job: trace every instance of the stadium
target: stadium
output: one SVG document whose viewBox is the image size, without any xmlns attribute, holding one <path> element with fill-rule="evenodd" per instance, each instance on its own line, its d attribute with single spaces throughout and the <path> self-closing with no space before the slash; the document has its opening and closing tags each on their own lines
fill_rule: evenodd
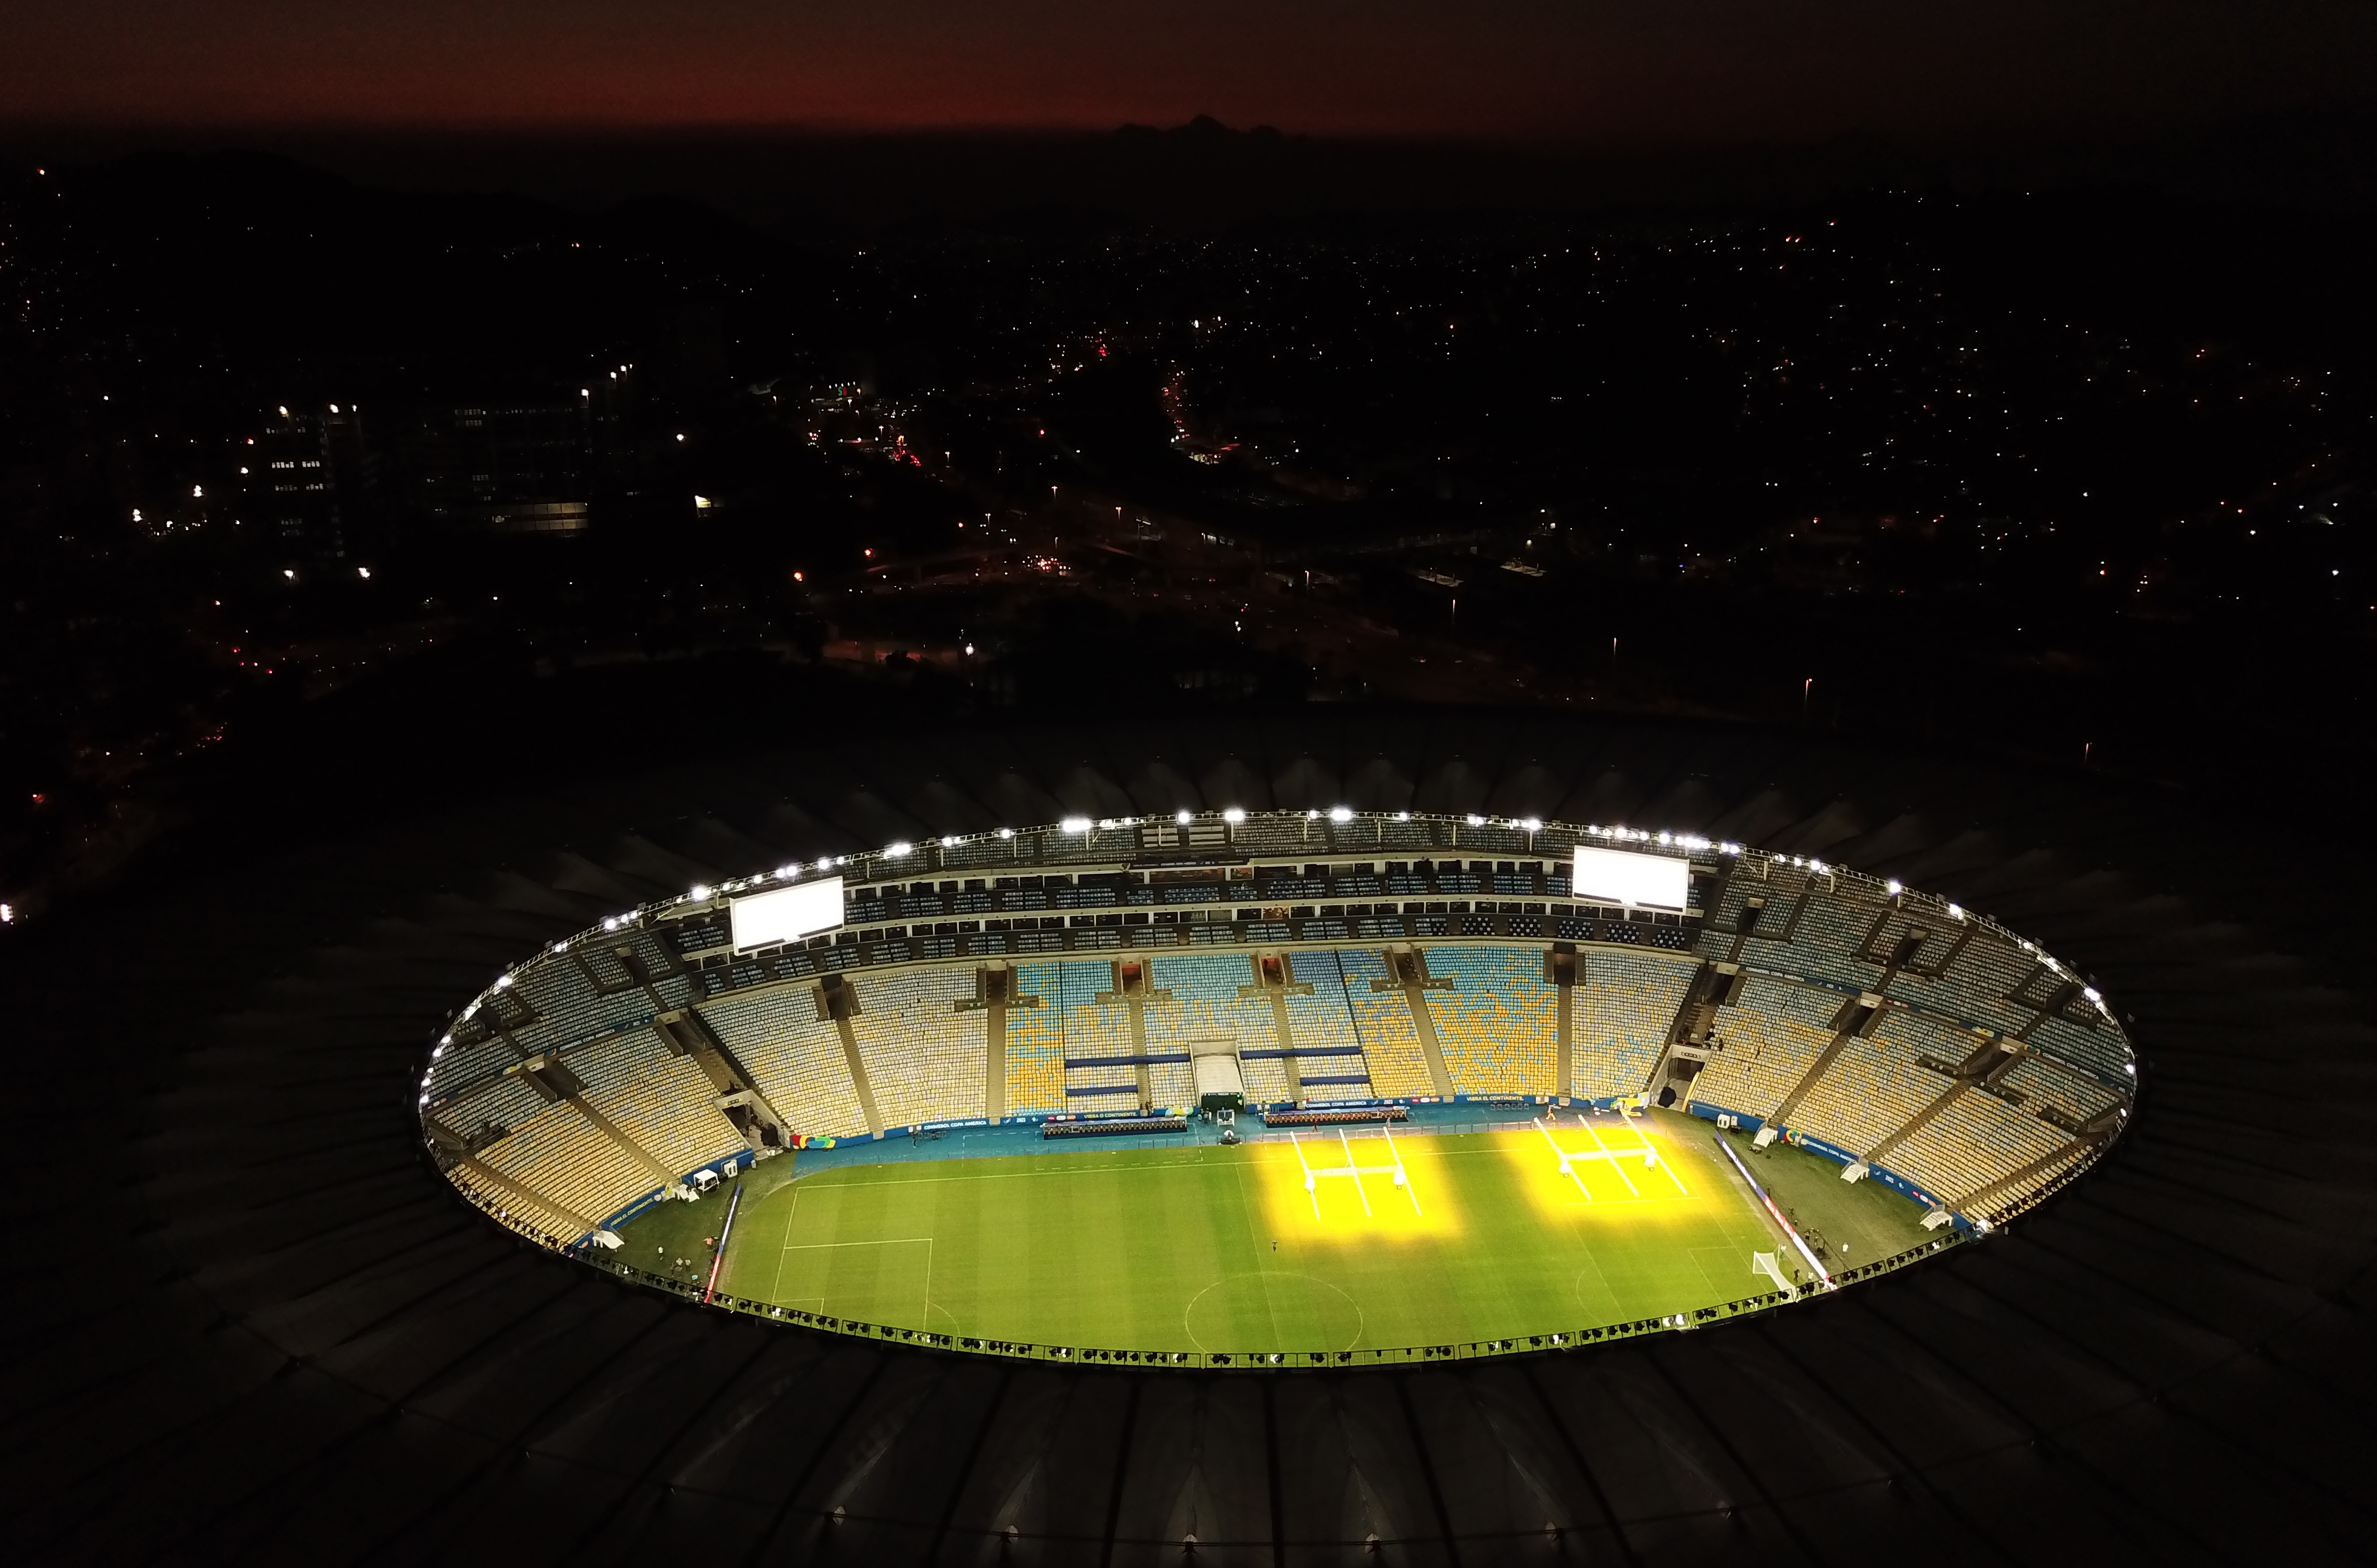
<svg viewBox="0 0 2377 1568">
<path fill-rule="evenodd" d="M 1688 1330 L 1890 1272 L 2011 1219 L 2078 1174 L 2126 1123 L 2136 1065 L 2109 1004 L 2052 954 L 1954 903 L 1826 862 L 1676 832 L 1482 816 L 1176 808 L 1150 817 L 1080 818 L 792 862 L 618 913 L 510 966 L 440 1035 L 421 1088 L 424 1141 L 461 1192 L 504 1223 L 626 1277 L 782 1323 L 990 1354 L 1177 1367 L 1306 1368 L 1559 1349 L 1641 1332 Z"/>
<path fill-rule="evenodd" d="M 19 1347 L 9 1387 L 8 1537 L 21 1561 L 581 1562 L 691 1553 L 733 1562 L 2343 1562 L 2364 1556 L 2372 1214 L 2360 1135 L 2375 1046 L 2353 960 L 2365 919 L 2349 835 L 2273 827 L 2144 784 L 1831 736 L 1665 723 L 1350 708 L 1231 720 L 881 719 L 768 748 L 701 744 L 683 708 L 624 702 L 517 730 L 517 755 L 398 748 L 310 814 L 286 795 L 12 941 Z M 683 743 L 618 761 L 668 712 Z"/>
</svg>

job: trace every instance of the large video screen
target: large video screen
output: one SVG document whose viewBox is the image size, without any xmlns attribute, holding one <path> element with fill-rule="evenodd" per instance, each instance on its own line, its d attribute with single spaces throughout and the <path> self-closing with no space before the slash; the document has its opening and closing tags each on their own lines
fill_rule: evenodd
<svg viewBox="0 0 2377 1568">
<path fill-rule="evenodd" d="M 732 900 L 730 910 L 733 943 L 737 952 L 793 940 L 838 928 L 843 924 L 842 878 L 838 876 Z"/>
<path fill-rule="evenodd" d="M 1688 902 L 1690 862 L 1683 858 L 1582 846 L 1576 848 L 1572 881 L 1574 897 L 1682 912 Z"/>
</svg>

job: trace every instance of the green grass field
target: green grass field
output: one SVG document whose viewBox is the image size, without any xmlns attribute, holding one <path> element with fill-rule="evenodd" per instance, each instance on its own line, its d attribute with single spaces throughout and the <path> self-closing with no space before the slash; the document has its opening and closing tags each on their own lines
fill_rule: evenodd
<svg viewBox="0 0 2377 1568">
<path fill-rule="evenodd" d="M 1118 1150 L 1068 1147 L 1023 1156 L 830 1167 L 747 1192 L 720 1282 L 725 1294 L 861 1322 L 997 1340 L 1145 1350 L 1308 1351 L 1462 1343 L 1636 1321 L 1733 1301 L 1771 1287 L 1749 1267 L 1752 1251 L 1790 1251 L 1713 1144 L 1707 1122 L 1655 1114 L 1639 1124 L 1660 1162 L 1582 1160 L 1563 1176 L 1557 1154 L 1535 1129 L 1397 1139 L 1409 1191 L 1381 1175 L 1320 1177 L 1308 1195 L 1296 1150 L 1284 1143 Z M 1845 1188 L 1835 1167 L 1787 1148 L 1756 1155 L 1736 1143 L 1774 1191 L 1856 1263 L 1877 1260 L 1921 1239 L 1919 1208 L 1871 1185 Z M 681 1255 L 688 1275 L 707 1272 L 703 1239 L 723 1217 L 721 1199 L 664 1206 L 628 1228 L 626 1260 L 649 1267 Z M 1387 1164 L 1389 1151 L 1373 1131 L 1342 1146 L 1334 1134 L 1305 1137 L 1303 1160 L 1313 1167 Z M 1589 1151 L 1592 1138 L 1571 1123 L 1556 1129 L 1563 1146 Z"/>
</svg>

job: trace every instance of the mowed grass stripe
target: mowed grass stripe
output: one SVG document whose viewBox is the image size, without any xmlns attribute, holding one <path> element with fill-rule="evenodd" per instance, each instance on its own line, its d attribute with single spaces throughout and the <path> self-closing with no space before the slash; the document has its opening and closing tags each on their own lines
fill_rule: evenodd
<svg viewBox="0 0 2377 1568">
<path fill-rule="evenodd" d="M 1033 1343 L 1164 1349 L 1300 1350 L 1466 1342 L 1657 1316 L 1752 1294 L 1748 1255 L 1778 1246 L 1762 1213 L 1683 1128 L 1659 1141 L 1693 1195 L 1679 1200 L 1660 1171 L 1630 1170 L 1650 1202 L 1632 1199 L 1607 1166 L 1581 1167 L 1598 1202 L 1582 1202 L 1534 1131 L 1401 1139 L 1427 1218 L 1420 1220 L 1387 1177 L 1363 1178 L 1375 1218 L 1366 1223 L 1344 1178 L 1323 1182 L 1328 1225 L 1315 1226 L 1287 1151 L 1276 1145 L 1067 1151 L 998 1159 L 826 1168 L 747 1203 L 728 1268 L 733 1293 L 863 1321 Z M 930 1237 L 930 1314 L 923 1302 L 923 1247 L 848 1245 Z M 1358 1163 L 1385 1163 L 1380 1144 L 1356 1141 Z M 1334 1142 L 1310 1151 L 1315 1166 L 1343 1163 Z"/>
</svg>

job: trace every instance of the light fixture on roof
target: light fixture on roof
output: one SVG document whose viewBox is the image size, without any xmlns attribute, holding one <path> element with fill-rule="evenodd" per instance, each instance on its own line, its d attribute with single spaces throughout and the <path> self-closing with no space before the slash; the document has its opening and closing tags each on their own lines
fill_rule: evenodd
<svg viewBox="0 0 2377 1568">
<path fill-rule="evenodd" d="M 1224 808 L 1222 814 L 1224 823 L 1234 826 L 1241 824 L 1246 820 L 1247 815 L 1245 809 L 1236 807 Z"/>
<path fill-rule="evenodd" d="M 780 880 L 791 880 L 800 875 L 801 864 L 795 861 L 787 863 L 778 868 L 774 874 Z"/>
<path fill-rule="evenodd" d="M 1411 813 L 1407 810 L 1395 812 L 1394 820 L 1401 822 L 1407 822 L 1411 820 Z"/>
<path fill-rule="evenodd" d="M 941 846 L 945 848 L 956 846 L 961 841 L 959 835 L 943 835 L 939 841 Z"/>
<path fill-rule="evenodd" d="M 1963 920 L 1965 916 L 1965 912 L 1960 904 L 1951 902 L 1946 906 L 1947 913 L 1953 919 Z"/>
<path fill-rule="evenodd" d="M 605 916 L 603 922 L 603 928 L 606 931 L 615 930 L 619 923 L 617 918 L 613 916 Z"/>
<path fill-rule="evenodd" d="M 1185 808 L 1176 810 L 1175 817 L 1176 823 L 1181 825 L 1188 825 L 1193 820 L 1193 813 Z"/>
<path fill-rule="evenodd" d="M 1539 832 L 1544 825 L 1540 819 L 1531 817 L 1519 820 L 1516 825 L 1523 830 L 1531 833 Z"/>
<path fill-rule="evenodd" d="M 907 841 L 897 841 L 886 846 L 883 852 L 886 857 L 897 859 L 905 857 L 913 853 L 914 845 Z"/>
<path fill-rule="evenodd" d="M 997 836 L 1003 840 L 1011 840 L 1015 835 L 1013 829 L 1006 827 L 1002 827 L 997 830 Z"/>
<path fill-rule="evenodd" d="M 509 973 L 497 976 L 495 982 L 496 988 L 509 988 L 513 983 L 513 979 Z"/>
<path fill-rule="evenodd" d="M 1480 827 L 1485 825 L 1487 820 L 1485 817 L 1474 813 L 1464 816 L 1465 824 L 1472 827 Z"/>
<path fill-rule="evenodd" d="M 1337 823 L 1350 822 L 1356 814 L 1349 807 L 1338 806 L 1331 808 L 1328 813 L 1329 820 Z"/>
<path fill-rule="evenodd" d="M 1093 826 L 1091 819 L 1084 817 L 1068 817 L 1061 820 L 1059 825 L 1060 831 L 1068 834 L 1077 835 L 1089 832 Z"/>
<path fill-rule="evenodd" d="M 2102 999 L 2101 994 L 2095 987 L 2084 987 L 2084 995 L 2091 1003 L 2101 1003 Z"/>
<path fill-rule="evenodd" d="M 1894 897 L 1904 893 L 1904 885 L 1898 879 L 1891 879 L 1885 882 L 1886 892 Z"/>
<path fill-rule="evenodd" d="M 442 1047 L 450 1046 L 453 1042 L 450 1033 L 441 1036 L 440 1045 Z"/>
<path fill-rule="evenodd" d="M 713 889 L 705 884 L 697 884 L 689 890 L 688 897 L 692 900 L 698 902 L 705 901 L 711 897 Z"/>
</svg>

